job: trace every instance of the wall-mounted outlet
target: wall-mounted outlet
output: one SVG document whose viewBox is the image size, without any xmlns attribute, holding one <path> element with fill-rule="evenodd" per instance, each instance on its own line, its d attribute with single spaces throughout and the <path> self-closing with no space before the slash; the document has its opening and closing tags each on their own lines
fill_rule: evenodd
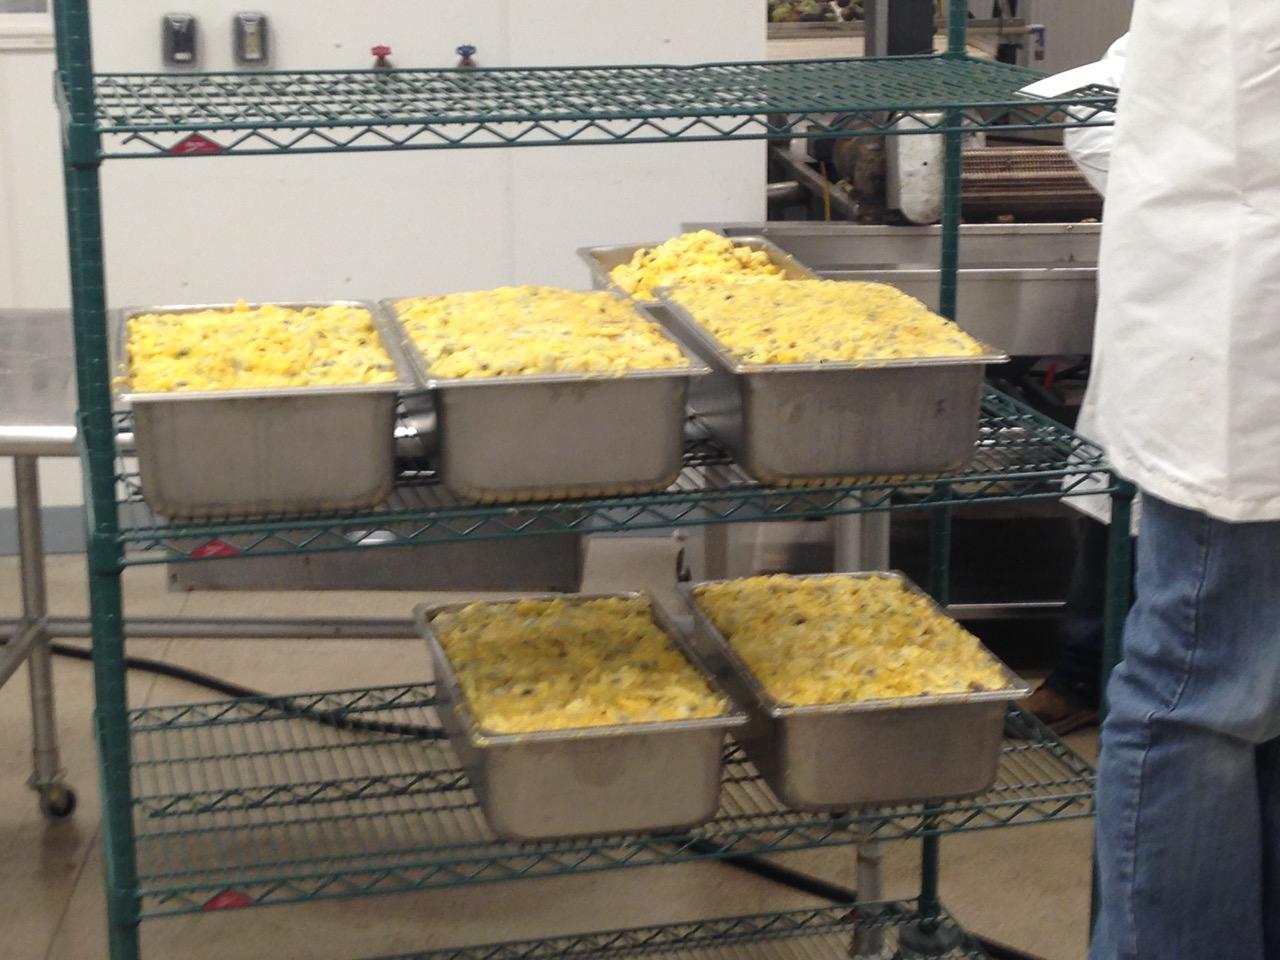
<svg viewBox="0 0 1280 960">
<path fill-rule="evenodd" d="M 241 12 L 233 17 L 233 44 L 236 63 L 248 66 L 265 66 L 269 60 L 270 53 L 267 17 L 263 13 Z"/>
<path fill-rule="evenodd" d="M 196 63 L 198 51 L 198 27 L 196 18 L 192 14 L 182 13 L 172 13 L 164 15 L 162 22 L 162 54 L 165 63 L 175 66 L 191 66 Z"/>
</svg>

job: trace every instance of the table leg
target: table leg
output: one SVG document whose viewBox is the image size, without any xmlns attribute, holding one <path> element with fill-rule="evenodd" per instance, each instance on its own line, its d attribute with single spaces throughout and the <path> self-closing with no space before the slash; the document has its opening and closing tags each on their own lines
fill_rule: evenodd
<svg viewBox="0 0 1280 960">
<path fill-rule="evenodd" d="M 890 511 L 878 511 L 867 513 L 837 516 L 831 520 L 834 552 L 833 570 L 837 572 L 882 571 L 889 569 Z"/>
<path fill-rule="evenodd" d="M 30 784 L 40 795 L 41 808 L 50 819 L 60 820 L 69 817 L 75 806 L 75 794 L 64 785 L 57 740 L 50 643 L 46 628 L 47 602 L 37 459 L 31 456 L 16 456 L 14 462 L 23 618 L 34 629 L 28 657 L 28 669 L 32 714 L 33 770 Z"/>
</svg>

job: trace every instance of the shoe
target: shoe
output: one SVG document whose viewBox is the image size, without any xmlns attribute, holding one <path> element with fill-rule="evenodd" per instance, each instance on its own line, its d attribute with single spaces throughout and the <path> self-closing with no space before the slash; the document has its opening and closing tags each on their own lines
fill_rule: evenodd
<svg viewBox="0 0 1280 960">
<path fill-rule="evenodd" d="M 1097 725 L 1098 721 L 1097 709 L 1075 698 L 1042 684 L 1039 688 L 1026 698 L 1018 702 L 1018 706 L 1038 719 L 1059 736 Z"/>
</svg>

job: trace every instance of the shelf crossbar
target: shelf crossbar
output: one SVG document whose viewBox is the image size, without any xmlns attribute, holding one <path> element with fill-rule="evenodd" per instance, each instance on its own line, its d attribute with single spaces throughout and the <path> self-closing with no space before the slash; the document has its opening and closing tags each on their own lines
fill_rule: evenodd
<svg viewBox="0 0 1280 960">
<path fill-rule="evenodd" d="M 695 420 L 691 422 L 683 472 L 670 489 L 649 495 L 510 504 L 476 504 L 451 496 L 425 462 L 404 462 L 392 498 L 383 506 L 359 513 L 299 517 L 227 518 L 169 523 L 148 509 L 135 463 L 122 456 L 116 463 L 124 563 L 147 564 L 505 538 L 555 534 L 584 534 L 740 522 L 791 520 L 931 506 L 1057 499 L 1107 493 L 1116 488 L 1100 449 L 1069 430 L 991 387 L 984 394 L 978 441 L 971 461 L 959 470 L 933 477 L 880 477 L 824 481 L 811 486 L 771 487 L 754 482 Z M 127 413 L 118 420 L 121 433 L 129 432 Z"/>
<path fill-rule="evenodd" d="M 650 957 L 662 960 L 723 960 L 730 956 L 744 960 L 812 960 L 816 957 L 850 957 L 860 955 L 859 950 L 868 934 L 881 933 L 883 945 L 891 951 L 897 944 L 902 930 L 920 922 L 915 901 L 896 901 L 785 911 L 592 933 L 541 940 L 500 943 L 461 948 L 437 948 L 423 952 L 378 958 L 382 960 L 590 960 L 601 958 Z M 938 960 L 984 960 L 988 955 L 945 914 L 936 923 L 943 941 L 955 944 L 930 954 Z"/>
<path fill-rule="evenodd" d="M 1114 89 L 1092 86 L 1052 99 L 1037 99 L 1017 92 L 1041 76 L 1024 68 L 974 57 L 932 56 L 660 65 L 446 69 L 400 69 L 162 73 L 97 73 L 94 78 L 95 116 L 89 134 L 98 138 L 98 158 L 231 154 L 235 155 L 654 142 L 777 139 L 983 129 L 1026 130 L 1107 124 L 1116 103 Z"/>
</svg>

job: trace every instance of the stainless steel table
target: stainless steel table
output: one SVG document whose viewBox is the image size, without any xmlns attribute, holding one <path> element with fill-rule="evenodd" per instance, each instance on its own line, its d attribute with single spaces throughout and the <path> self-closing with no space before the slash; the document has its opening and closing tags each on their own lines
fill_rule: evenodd
<svg viewBox="0 0 1280 960">
<path fill-rule="evenodd" d="M 13 457 L 22 605 L 22 616 L 7 643 L 0 647 L 0 687 L 9 680 L 23 662 L 27 662 L 32 714 L 33 772 L 29 783 L 39 794 L 41 810 L 53 821 L 68 818 L 76 806 L 76 793 L 65 784 L 57 742 L 45 576 L 38 469 L 39 457 L 76 457 L 74 366 L 69 315 L 64 311 L 0 311 L 0 455 Z"/>
<path fill-rule="evenodd" d="M 53 638 L 92 638 L 88 617 L 48 617 L 38 466 L 40 457 L 77 458 L 75 365 L 68 311 L 0 309 L 0 457 L 13 457 L 22 609 L 18 619 L 0 618 L 0 686 L 4 685 L 25 661 L 28 667 L 32 712 L 33 772 L 29 783 L 39 794 L 41 810 L 52 820 L 64 819 L 73 813 L 77 796 L 65 782 L 57 741 L 51 662 Z M 419 640 L 411 618 L 155 618 L 130 618 L 126 622 L 126 636 L 156 638 L 393 639 Z"/>
</svg>

